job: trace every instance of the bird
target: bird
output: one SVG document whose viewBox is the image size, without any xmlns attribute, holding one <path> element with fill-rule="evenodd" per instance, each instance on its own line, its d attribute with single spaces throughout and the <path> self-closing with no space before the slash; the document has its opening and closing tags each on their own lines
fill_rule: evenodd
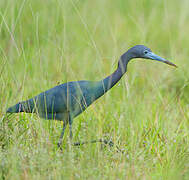
<svg viewBox="0 0 189 180">
<path fill-rule="evenodd" d="M 15 105 L 8 108 L 6 113 L 18 113 L 22 112 L 29 113 L 37 113 L 40 118 L 46 119 L 63 121 L 63 125 L 58 143 L 58 147 L 61 147 L 64 134 L 67 125 L 69 125 L 69 137 L 71 141 L 73 136 L 72 131 L 72 127 L 73 119 L 79 115 L 86 110 L 86 108 L 90 106 L 93 102 L 102 96 L 114 86 L 122 77 L 126 73 L 128 64 L 131 60 L 136 58 L 139 59 L 141 58 L 146 59 L 158 61 L 165 63 L 172 66 L 177 67 L 176 65 L 165 59 L 153 53 L 150 48 L 143 45 L 136 45 L 128 49 L 125 53 L 120 56 L 118 63 L 117 69 L 113 73 L 99 81 L 86 81 L 86 80 L 66 82 L 66 83 L 56 86 L 48 90 L 43 92 L 36 96 L 28 100 L 19 102 Z"/>
</svg>

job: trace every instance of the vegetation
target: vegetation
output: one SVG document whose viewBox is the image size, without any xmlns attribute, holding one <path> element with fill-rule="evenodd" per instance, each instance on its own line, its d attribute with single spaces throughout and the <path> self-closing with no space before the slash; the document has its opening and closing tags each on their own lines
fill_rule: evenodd
<svg viewBox="0 0 189 180">
<path fill-rule="evenodd" d="M 0 179 L 146 179 L 189 179 L 189 113 L 188 109 L 189 97 L 189 73 L 188 69 L 189 43 L 188 37 L 189 29 L 189 0 L 161 0 L 157 1 L 147 0 L 110 0 L 81 1 L 75 0 L 47 0 L 43 1 L 35 0 L 0 0 L 0 7 Z M 99 80 L 111 73 L 116 68 L 119 56 L 132 46 L 137 44 L 143 44 L 151 48 L 153 52 L 177 64 L 179 68 L 175 69 L 165 64 L 142 59 L 132 60 L 128 66 L 128 72 L 114 88 L 88 108 L 84 113 L 74 119 L 73 128 L 74 142 L 103 138 L 112 139 L 116 145 L 111 149 L 98 143 L 74 147 L 69 144 L 68 127 L 64 138 L 63 153 L 56 147 L 62 126 L 61 122 L 44 120 L 35 115 L 22 113 L 8 116 L 4 113 L 8 107 L 18 102 L 29 98 L 58 84 L 75 80 Z"/>
</svg>

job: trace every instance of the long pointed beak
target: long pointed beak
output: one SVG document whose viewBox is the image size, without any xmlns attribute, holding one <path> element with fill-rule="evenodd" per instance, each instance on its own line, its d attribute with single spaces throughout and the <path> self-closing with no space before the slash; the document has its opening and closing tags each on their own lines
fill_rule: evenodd
<svg viewBox="0 0 189 180">
<path fill-rule="evenodd" d="M 150 52 L 146 54 L 146 57 L 150 59 L 160 61 L 167 64 L 172 66 L 177 67 L 176 65 L 165 59 L 151 52 Z"/>
</svg>

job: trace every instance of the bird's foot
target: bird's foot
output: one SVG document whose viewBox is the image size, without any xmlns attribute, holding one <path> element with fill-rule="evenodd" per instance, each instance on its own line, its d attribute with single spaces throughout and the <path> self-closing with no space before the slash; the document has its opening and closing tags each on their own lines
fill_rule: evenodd
<svg viewBox="0 0 189 180">
<path fill-rule="evenodd" d="M 76 142 L 72 144 L 74 145 L 72 146 L 79 146 L 85 144 L 82 142 Z"/>
<path fill-rule="evenodd" d="M 58 142 L 57 144 L 58 148 L 62 151 L 63 150 L 61 146 L 62 143 Z"/>
<path fill-rule="evenodd" d="M 99 142 L 103 143 L 102 146 L 107 146 L 108 144 L 109 147 L 113 147 L 114 146 L 114 142 L 112 140 L 100 139 Z"/>
<path fill-rule="evenodd" d="M 114 142 L 111 140 L 104 140 L 104 142 L 103 140 L 104 144 L 109 145 L 111 147 L 115 146 L 114 145 Z"/>
</svg>

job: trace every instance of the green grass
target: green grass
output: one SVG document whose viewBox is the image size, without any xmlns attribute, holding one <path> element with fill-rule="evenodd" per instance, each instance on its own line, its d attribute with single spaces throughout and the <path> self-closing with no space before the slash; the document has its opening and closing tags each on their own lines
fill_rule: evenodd
<svg viewBox="0 0 189 180">
<path fill-rule="evenodd" d="M 118 179 L 189 179 L 189 89 L 188 52 L 189 42 L 188 36 L 189 32 L 189 0 L 161 0 L 157 1 L 147 0 L 110 0 L 81 1 L 75 0 L 47 0 L 43 1 L 35 0 L 0 0 L 0 7 L 0 179 Z M 73 147 L 69 145 L 67 129 L 63 145 L 63 153 L 58 150 L 56 144 L 60 135 L 62 122 L 48 121 L 41 119 L 35 115 L 22 113 L 9 116 L 5 116 L 6 108 L 18 102 L 29 98 L 60 83 L 75 80 L 99 80 L 111 73 L 116 68 L 119 56 L 132 46 L 138 44 L 143 44 L 149 47 L 157 54 L 177 64 L 179 68 L 175 69 L 165 64 L 140 59 L 131 61 L 128 67 L 128 72 L 116 86 L 92 105 L 82 114 L 74 119 L 73 129 L 74 141 L 83 141 L 105 137 L 112 139 L 116 144 L 115 148 L 103 147 L 99 143 Z M 118 153 L 116 146 L 123 151 Z"/>
</svg>

